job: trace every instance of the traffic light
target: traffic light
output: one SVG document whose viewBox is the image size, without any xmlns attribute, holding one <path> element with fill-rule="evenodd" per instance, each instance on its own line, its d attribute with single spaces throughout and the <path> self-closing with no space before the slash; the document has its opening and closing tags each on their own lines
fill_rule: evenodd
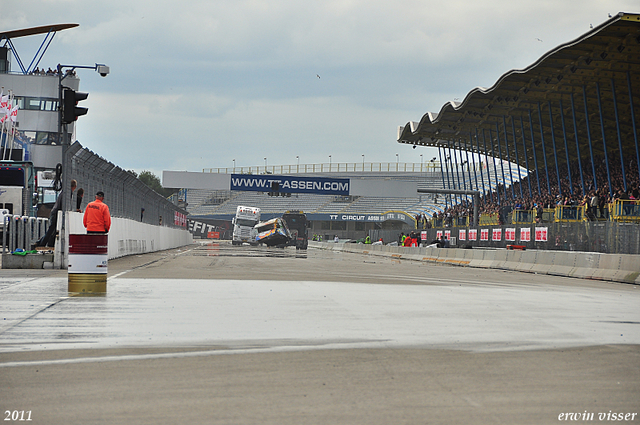
<svg viewBox="0 0 640 425">
<path fill-rule="evenodd" d="M 73 90 L 68 88 L 64 88 L 63 97 L 63 122 L 66 124 L 72 123 L 77 120 L 78 117 L 87 114 L 89 108 L 82 107 L 78 107 L 77 104 L 80 101 L 87 99 L 88 93 L 77 92 Z"/>
</svg>

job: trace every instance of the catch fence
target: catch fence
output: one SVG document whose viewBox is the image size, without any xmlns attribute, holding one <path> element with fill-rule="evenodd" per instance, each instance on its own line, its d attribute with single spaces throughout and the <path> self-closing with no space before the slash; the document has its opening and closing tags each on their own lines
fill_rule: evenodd
<svg viewBox="0 0 640 425">
<path fill-rule="evenodd" d="M 501 249 L 505 248 L 594 252 L 616 254 L 640 254 L 640 225 L 633 223 L 606 221 L 593 221 L 589 222 L 555 222 L 528 224 L 491 225 L 491 224 L 469 227 L 456 227 L 434 228 L 423 230 L 415 230 L 419 235 L 425 232 L 426 237 L 423 242 L 428 244 L 443 236 L 451 241 L 451 247 Z M 372 240 L 383 239 L 385 243 L 398 240 L 401 230 L 371 230 L 370 235 Z"/>
<path fill-rule="evenodd" d="M 68 149 L 68 157 L 70 165 L 70 178 L 77 180 L 77 188 L 84 188 L 84 196 L 81 206 L 82 211 L 89 202 L 93 201 L 97 192 L 102 191 L 105 195 L 104 201 L 108 206 L 112 217 L 122 217 L 149 224 L 173 227 L 186 227 L 186 218 L 187 212 L 147 186 L 132 173 L 121 168 L 83 147 L 77 141 Z M 75 195 L 73 207 L 75 210 Z"/>
</svg>

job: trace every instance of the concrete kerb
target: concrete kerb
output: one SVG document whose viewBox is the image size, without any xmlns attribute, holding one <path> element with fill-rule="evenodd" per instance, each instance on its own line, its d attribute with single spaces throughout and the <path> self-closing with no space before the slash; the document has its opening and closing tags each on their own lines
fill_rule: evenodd
<svg viewBox="0 0 640 425">
<path fill-rule="evenodd" d="M 634 255 L 555 251 L 517 251 L 485 249 L 467 249 L 451 248 L 447 249 L 431 248 L 418 248 L 372 245 L 317 242 L 311 242 L 312 247 L 372 255 L 377 255 L 393 258 L 470 267 L 503 269 L 534 273 L 612 281 L 640 284 L 640 264 L 639 257 Z"/>
</svg>

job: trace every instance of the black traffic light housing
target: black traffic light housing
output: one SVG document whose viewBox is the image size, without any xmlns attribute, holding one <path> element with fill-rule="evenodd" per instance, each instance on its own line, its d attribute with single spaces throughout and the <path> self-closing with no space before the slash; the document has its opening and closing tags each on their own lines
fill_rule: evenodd
<svg viewBox="0 0 640 425">
<path fill-rule="evenodd" d="M 271 191 L 269 192 L 268 193 L 269 196 L 278 196 L 279 194 L 279 182 L 271 182 Z"/>
<path fill-rule="evenodd" d="M 62 121 L 66 124 L 72 123 L 77 120 L 78 117 L 87 114 L 89 108 L 82 107 L 78 107 L 77 104 L 80 101 L 87 99 L 88 93 L 77 92 L 73 90 L 68 88 L 64 88 L 63 95 L 63 117 Z"/>
</svg>

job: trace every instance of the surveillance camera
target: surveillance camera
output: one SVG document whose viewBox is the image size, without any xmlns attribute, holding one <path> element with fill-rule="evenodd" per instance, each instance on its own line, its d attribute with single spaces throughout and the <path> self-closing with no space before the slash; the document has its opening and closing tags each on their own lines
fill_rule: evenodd
<svg viewBox="0 0 640 425">
<path fill-rule="evenodd" d="M 97 72 L 103 77 L 105 77 L 109 74 L 110 70 L 108 66 L 102 65 L 98 65 L 97 68 Z"/>
</svg>

